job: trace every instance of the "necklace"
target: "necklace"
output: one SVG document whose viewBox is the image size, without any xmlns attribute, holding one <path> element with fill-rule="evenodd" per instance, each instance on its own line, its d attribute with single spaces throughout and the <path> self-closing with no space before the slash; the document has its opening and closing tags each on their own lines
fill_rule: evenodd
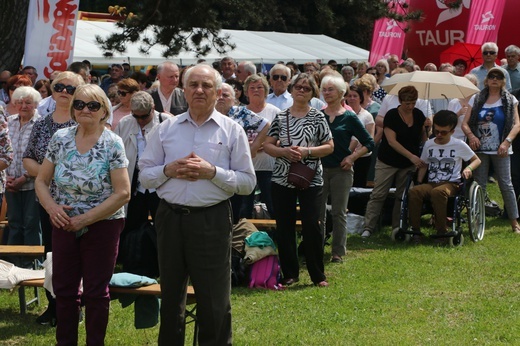
<svg viewBox="0 0 520 346">
<path fill-rule="evenodd" d="M 405 124 L 409 127 L 411 127 L 413 124 L 413 113 L 412 116 L 410 119 L 406 119 L 405 115 L 403 115 L 403 114 L 399 108 L 397 109 L 400 116 L 400 117 Z"/>
</svg>

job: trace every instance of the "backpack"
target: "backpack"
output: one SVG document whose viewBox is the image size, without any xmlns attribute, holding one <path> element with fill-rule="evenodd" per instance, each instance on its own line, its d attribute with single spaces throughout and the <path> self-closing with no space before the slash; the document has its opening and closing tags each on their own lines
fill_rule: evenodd
<svg viewBox="0 0 520 346">
<path fill-rule="evenodd" d="M 159 272 L 157 254 L 157 237 L 154 225 L 150 222 L 146 220 L 139 228 L 133 229 L 123 236 L 120 242 L 119 255 L 119 259 L 123 266 L 123 271 L 134 274 L 155 278 L 159 277 Z"/>
<path fill-rule="evenodd" d="M 283 288 L 280 283 L 280 267 L 277 255 L 270 255 L 259 260 L 252 265 L 249 284 L 249 288 L 264 288 L 274 290 L 278 290 Z"/>
</svg>

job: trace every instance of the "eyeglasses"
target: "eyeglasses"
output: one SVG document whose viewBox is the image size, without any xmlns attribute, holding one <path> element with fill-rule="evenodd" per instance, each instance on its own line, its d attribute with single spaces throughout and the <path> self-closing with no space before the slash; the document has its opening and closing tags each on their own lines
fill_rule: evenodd
<svg viewBox="0 0 520 346">
<path fill-rule="evenodd" d="M 445 136 L 454 130 L 446 131 L 448 130 L 438 130 L 434 129 L 433 132 L 435 136 L 439 135 L 440 134 L 441 136 Z"/>
<path fill-rule="evenodd" d="M 488 79 L 504 80 L 504 76 L 499 74 L 495 74 L 493 73 L 488 75 Z"/>
<path fill-rule="evenodd" d="M 90 112 L 95 112 L 99 111 L 101 107 L 101 103 L 96 101 L 85 102 L 81 100 L 74 100 L 72 104 L 72 105 L 75 110 L 82 111 L 85 107 L 86 106 Z"/>
<path fill-rule="evenodd" d="M 62 92 L 64 89 L 69 95 L 73 95 L 76 89 L 76 87 L 69 85 L 65 85 L 61 83 L 58 83 L 54 85 L 54 91 L 58 92 Z"/>
<path fill-rule="evenodd" d="M 142 115 L 138 115 L 132 112 L 131 114 L 132 116 L 133 117 L 138 120 L 143 120 L 149 117 L 151 113 L 151 110 L 146 113 L 148 114 Z"/>
<path fill-rule="evenodd" d="M 274 81 L 278 81 L 276 80 L 280 79 L 285 82 L 286 80 L 287 82 L 288 77 L 284 75 L 273 75 L 272 78 Z"/>
<path fill-rule="evenodd" d="M 305 93 L 313 91 L 312 90 L 312 88 L 307 86 L 298 85 L 294 85 L 294 89 L 297 91 L 302 91 L 302 89 Z"/>
<path fill-rule="evenodd" d="M 127 91 L 118 90 L 117 93 L 119 96 L 125 97 L 126 95 L 132 93 Z"/>
<path fill-rule="evenodd" d="M 486 55 L 494 55 L 498 53 L 494 51 L 483 51 L 483 53 L 481 54 Z"/>
</svg>

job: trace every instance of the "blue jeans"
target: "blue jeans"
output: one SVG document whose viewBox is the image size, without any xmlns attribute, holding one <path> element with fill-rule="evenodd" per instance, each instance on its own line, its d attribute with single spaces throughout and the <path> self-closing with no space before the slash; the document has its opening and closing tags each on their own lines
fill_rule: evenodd
<svg viewBox="0 0 520 346">
<path fill-rule="evenodd" d="M 9 223 L 9 230 L 8 245 L 42 245 L 42 234 L 40 225 L 39 206 L 38 202 L 36 200 L 35 190 L 28 190 L 26 191 L 10 192 L 6 190 L 5 196 L 8 207 L 7 212 L 7 216 Z"/>
</svg>

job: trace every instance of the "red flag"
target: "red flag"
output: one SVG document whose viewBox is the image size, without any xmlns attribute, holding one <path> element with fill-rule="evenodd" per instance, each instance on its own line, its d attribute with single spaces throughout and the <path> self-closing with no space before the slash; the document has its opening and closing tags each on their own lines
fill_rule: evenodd
<svg viewBox="0 0 520 346">
<path fill-rule="evenodd" d="M 381 18 L 375 22 L 369 61 L 372 66 L 376 64 L 378 60 L 385 58 L 385 59 L 391 54 L 395 54 L 401 57 L 404 44 L 405 36 L 404 28 L 407 24 L 400 23 L 393 19 L 389 18 Z M 403 4 L 407 4 L 409 0 L 386 0 L 390 10 L 400 14 L 404 14 Z"/>
<path fill-rule="evenodd" d="M 480 45 L 486 42 L 497 42 L 498 34 L 506 0 L 495 0 L 491 1 L 487 0 L 473 0 L 471 3 L 470 14 L 466 34 L 466 43 L 471 43 Z"/>
</svg>

